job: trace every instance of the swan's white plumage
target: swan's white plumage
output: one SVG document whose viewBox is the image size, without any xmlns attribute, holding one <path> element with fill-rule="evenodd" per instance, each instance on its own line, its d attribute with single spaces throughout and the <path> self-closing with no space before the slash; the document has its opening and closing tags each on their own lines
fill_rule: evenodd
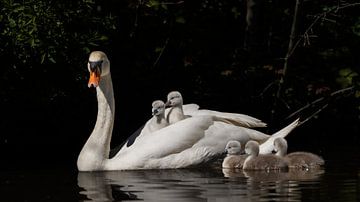
<svg viewBox="0 0 360 202">
<path fill-rule="evenodd" d="M 147 169 L 170 168 L 181 168 L 195 166 L 199 164 L 208 162 L 222 153 L 226 144 L 230 140 L 236 140 L 240 142 L 245 142 L 254 137 L 261 137 L 261 142 L 269 136 L 258 131 L 251 129 L 232 125 L 227 122 L 232 119 L 219 112 L 211 111 L 209 112 L 199 112 L 197 105 L 187 105 L 183 106 L 184 113 L 192 116 L 156 131 L 148 134 L 143 133 L 138 136 L 131 146 L 124 145 L 116 155 L 110 159 L 108 157 L 114 118 L 114 102 L 112 85 L 109 63 L 105 54 L 101 52 L 93 52 L 90 56 L 91 61 L 102 60 L 106 66 L 102 66 L 104 72 L 108 72 L 102 76 L 99 84 L 96 88 L 98 97 L 98 115 L 94 130 L 85 144 L 79 155 L 77 164 L 80 171 L 112 170 Z M 278 136 L 284 137 L 293 129 L 297 126 L 297 121 L 275 134 Z M 267 152 L 269 149 L 267 145 L 273 145 L 273 138 L 268 138 L 265 142 L 263 151 Z M 235 123 L 239 120 L 231 120 Z"/>
</svg>

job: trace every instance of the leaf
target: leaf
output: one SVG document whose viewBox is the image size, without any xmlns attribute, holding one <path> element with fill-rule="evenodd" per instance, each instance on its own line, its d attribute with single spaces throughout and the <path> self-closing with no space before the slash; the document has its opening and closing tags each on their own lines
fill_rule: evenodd
<svg viewBox="0 0 360 202">
<path fill-rule="evenodd" d="M 166 4 L 161 4 L 161 7 L 165 10 L 169 9 L 168 8 Z"/>
<path fill-rule="evenodd" d="M 179 23 L 183 24 L 187 21 L 183 18 L 185 17 L 179 16 L 177 17 L 176 18 L 176 22 Z"/>
<path fill-rule="evenodd" d="M 48 53 L 47 56 L 48 56 L 48 60 L 53 63 L 55 64 L 56 62 L 52 56 Z"/>
<path fill-rule="evenodd" d="M 349 68 L 344 68 L 346 69 L 340 69 L 339 71 L 339 75 L 337 79 L 336 78 L 336 82 L 342 86 L 344 88 L 353 85 L 353 78 L 358 76 L 358 73 Z"/>
<path fill-rule="evenodd" d="M 103 35 L 98 39 L 101 41 L 105 41 L 109 39 L 107 36 Z"/>
<path fill-rule="evenodd" d="M 360 91 L 356 91 L 355 93 L 355 97 L 358 98 L 360 98 Z M 359 105 L 359 107 L 360 107 L 360 106 Z"/>
<path fill-rule="evenodd" d="M 161 52 L 163 48 L 161 47 L 156 47 L 155 50 L 156 54 L 157 53 Z"/>
<path fill-rule="evenodd" d="M 43 53 L 41 57 L 41 59 L 40 63 L 43 64 L 46 56 L 46 53 Z"/>
</svg>

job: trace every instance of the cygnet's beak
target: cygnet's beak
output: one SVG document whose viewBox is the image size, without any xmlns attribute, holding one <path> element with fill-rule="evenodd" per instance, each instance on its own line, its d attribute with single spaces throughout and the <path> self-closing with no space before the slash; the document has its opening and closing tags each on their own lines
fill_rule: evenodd
<svg viewBox="0 0 360 202">
<path fill-rule="evenodd" d="M 153 116 L 157 114 L 158 113 L 158 109 L 153 108 L 152 110 L 152 114 Z"/>
<path fill-rule="evenodd" d="M 165 103 L 165 107 L 172 107 L 171 101 L 169 100 Z"/>
<path fill-rule="evenodd" d="M 89 60 L 90 68 L 90 76 L 88 84 L 89 89 L 92 86 L 96 88 L 99 85 L 101 72 L 101 62 L 90 62 Z"/>
</svg>

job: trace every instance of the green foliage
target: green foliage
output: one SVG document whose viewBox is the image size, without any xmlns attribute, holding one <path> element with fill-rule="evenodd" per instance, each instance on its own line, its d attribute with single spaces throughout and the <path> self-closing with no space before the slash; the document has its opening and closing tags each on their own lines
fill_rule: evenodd
<svg viewBox="0 0 360 202">
<path fill-rule="evenodd" d="M 359 17 L 356 22 L 352 27 L 352 30 L 354 34 L 360 37 L 360 17 Z"/>
<path fill-rule="evenodd" d="M 79 48 L 84 51 L 89 52 L 91 48 L 96 47 L 105 42 L 110 38 L 106 35 L 109 30 L 115 29 L 114 24 L 114 17 L 108 16 L 103 19 L 96 12 L 95 0 L 69 1 L 41 1 L 25 0 L 21 1 L 7 0 L 1 0 L 2 5 L 0 19 L 0 24 L 4 27 L 0 32 L 6 50 L 20 63 L 26 63 L 31 61 L 56 63 L 59 56 L 63 60 L 71 60 L 67 52 L 71 52 Z"/>
<path fill-rule="evenodd" d="M 339 71 L 339 75 L 337 79 L 336 80 L 339 85 L 343 88 L 344 88 L 355 85 L 354 84 L 354 78 L 358 77 L 359 76 L 358 73 L 349 68 L 344 68 L 346 69 L 340 69 Z"/>
</svg>

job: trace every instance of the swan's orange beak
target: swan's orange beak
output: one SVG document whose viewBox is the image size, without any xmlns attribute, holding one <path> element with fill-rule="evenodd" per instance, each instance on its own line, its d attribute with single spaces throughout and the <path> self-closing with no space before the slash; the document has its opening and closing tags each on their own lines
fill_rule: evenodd
<svg viewBox="0 0 360 202">
<path fill-rule="evenodd" d="M 90 74 L 89 83 L 88 81 L 88 86 L 89 88 L 93 86 L 94 87 L 96 88 L 99 84 L 100 80 L 100 72 L 96 70 L 95 71 L 91 71 Z"/>
</svg>

